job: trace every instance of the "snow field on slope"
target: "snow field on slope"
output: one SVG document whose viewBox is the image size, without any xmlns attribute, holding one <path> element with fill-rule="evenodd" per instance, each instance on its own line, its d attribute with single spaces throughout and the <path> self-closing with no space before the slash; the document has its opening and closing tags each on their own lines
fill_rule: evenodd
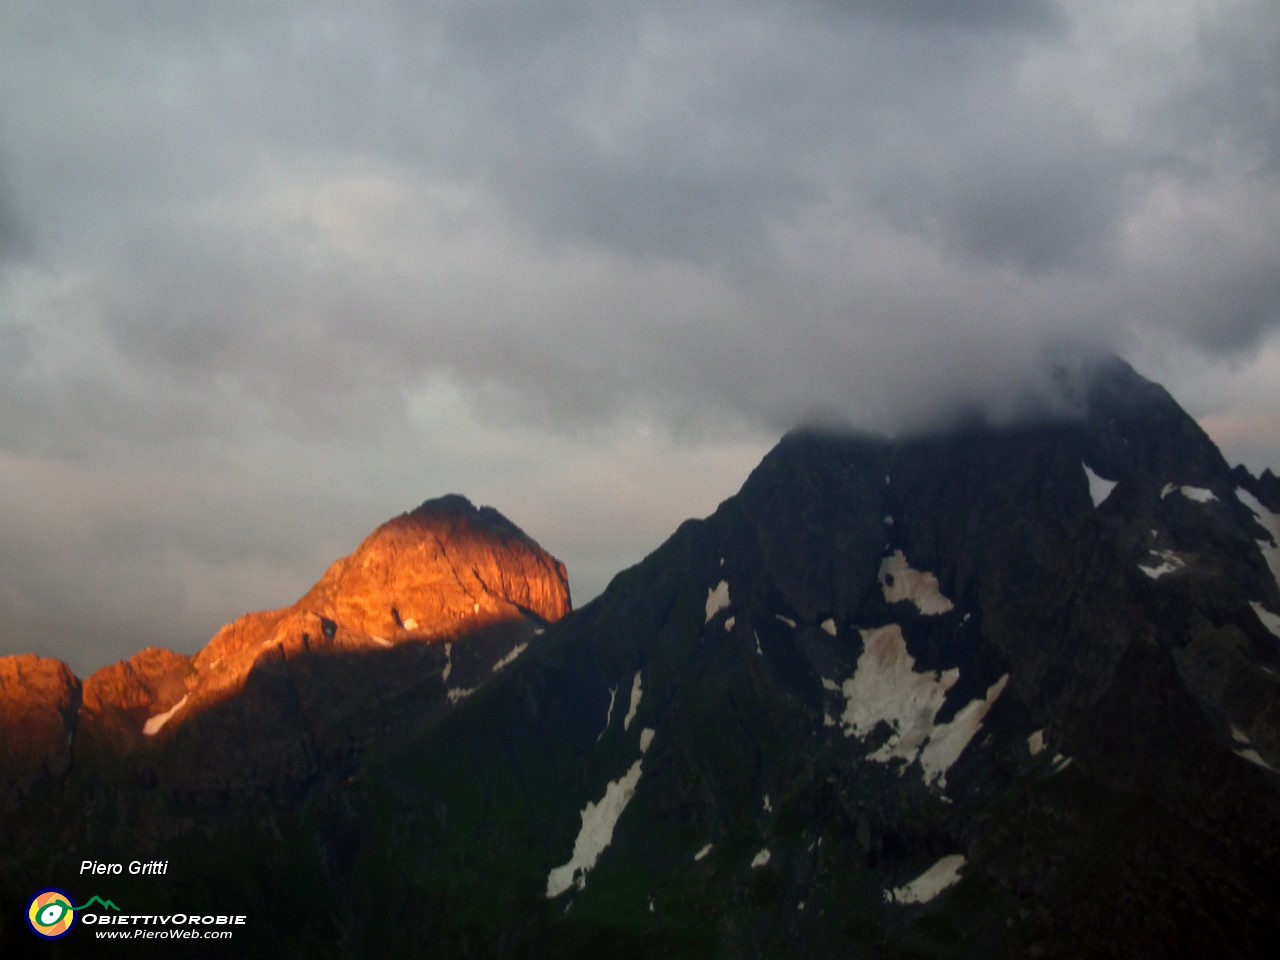
<svg viewBox="0 0 1280 960">
<path fill-rule="evenodd" d="M 181 708 L 187 703 L 188 695 L 184 695 L 181 699 L 169 709 L 146 720 L 143 726 L 143 733 L 147 736 L 155 736 Z"/>
<path fill-rule="evenodd" d="M 882 561 L 878 576 L 886 602 L 893 603 L 911 601 L 923 615 L 939 615 L 955 609 L 953 602 L 941 593 L 938 581 L 934 574 L 912 568 L 902 551 L 898 550 Z"/>
<path fill-rule="evenodd" d="M 922 904 L 930 901 L 943 891 L 959 881 L 961 868 L 966 864 L 966 857 L 957 854 L 944 857 L 922 874 L 904 886 L 884 892 L 886 901 L 898 904 Z"/>
<path fill-rule="evenodd" d="M 633 797 L 641 777 L 643 757 L 651 745 L 655 731 L 646 727 L 640 734 L 640 758 L 636 760 L 622 777 L 608 783 L 599 802 L 588 801 L 581 813 L 581 826 L 569 861 L 551 870 L 547 878 L 546 899 L 554 899 L 572 888 L 585 889 L 587 876 L 596 865 L 600 856 L 611 844 L 616 824 Z"/>
<path fill-rule="evenodd" d="M 1104 479 L 1095 473 L 1085 462 L 1081 460 L 1081 464 L 1086 475 L 1090 496 L 1095 508 L 1099 507 L 1109 496 L 1118 482 Z"/>
<path fill-rule="evenodd" d="M 1149 560 L 1153 558 L 1160 562 L 1155 566 L 1147 566 L 1142 563 L 1138 563 L 1138 568 L 1150 578 L 1157 579 L 1177 571 L 1185 566 L 1184 561 L 1171 550 L 1151 550 L 1149 554 Z"/>
<path fill-rule="evenodd" d="M 716 613 L 730 605 L 730 595 L 728 582 L 722 579 L 715 587 L 708 589 L 705 610 L 706 614 L 704 623 L 709 623 Z"/>
<path fill-rule="evenodd" d="M 948 723 L 934 724 L 948 692 L 960 677 L 958 667 L 942 672 L 916 672 L 899 625 L 893 624 L 861 631 L 864 647 L 853 676 L 839 687 L 846 702 L 840 721 L 846 735 L 865 740 L 882 720 L 893 730 L 888 740 L 867 757 L 880 763 L 899 758 L 909 763 L 920 760 L 924 782 L 946 787 L 946 774 L 982 726 L 983 719 L 1008 682 L 1007 673 L 988 688 L 984 697 L 969 702 Z"/>
<path fill-rule="evenodd" d="M 1269 510 L 1247 490 L 1237 489 L 1237 497 L 1255 516 L 1258 523 L 1268 534 L 1269 539 L 1256 541 L 1279 587 L 1280 585 L 1280 513 L 1275 513 Z"/>
<path fill-rule="evenodd" d="M 624 720 L 624 731 L 628 730 L 636 715 L 642 696 L 642 684 L 641 671 L 638 670 L 634 675 L 630 698 L 629 708 Z"/>
</svg>

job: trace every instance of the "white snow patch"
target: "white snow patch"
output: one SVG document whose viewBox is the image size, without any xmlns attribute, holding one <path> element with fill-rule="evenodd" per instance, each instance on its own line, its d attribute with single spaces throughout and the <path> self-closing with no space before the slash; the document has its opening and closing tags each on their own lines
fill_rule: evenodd
<svg viewBox="0 0 1280 960">
<path fill-rule="evenodd" d="M 1270 612 L 1262 604 L 1250 601 L 1250 605 L 1260 621 L 1272 634 L 1280 638 L 1280 616 Z"/>
<path fill-rule="evenodd" d="M 770 796 L 766 793 L 763 798 L 763 810 L 766 812 L 772 812 L 772 808 Z"/>
<path fill-rule="evenodd" d="M 1232 725 L 1231 730 L 1234 741 L 1238 744 L 1239 748 L 1233 751 L 1238 756 L 1273 772 L 1279 772 L 1260 756 L 1247 734 Z"/>
<path fill-rule="evenodd" d="M 641 733 L 639 744 L 641 753 L 646 754 L 653 740 L 655 733 L 654 729 L 650 728 L 644 728 Z"/>
<path fill-rule="evenodd" d="M 1088 483 L 1090 496 L 1095 507 L 1099 507 L 1108 497 L 1116 485 L 1116 481 L 1107 480 L 1099 476 L 1085 463 L 1081 461 Z"/>
<path fill-rule="evenodd" d="M 736 622 L 736 618 L 731 616 L 726 619 L 725 624 L 725 631 L 730 632 Z"/>
<path fill-rule="evenodd" d="M 1041 729 L 1031 734 L 1027 739 L 1028 749 L 1032 757 L 1039 755 L 1045 747 L 1044 731 Z"/>
<path fill-rule="evenodd" d="M 1279 772 L 1262 758 L 1253 747 L 1234 751 L 1238 756 L 1266 769 L 1275 772 Z"/>
<path fill-rule="evenodd" d="M 828 728 L 837 726 L 837 720 L 828 712 L 824 711 L 823 724 L 824 728 Z"/>
<path fill-rule="evenodd" d="M 730 603 L 730 595 L 728 582 L 722 579 L 715 587 L 709 588 L 705 607 L 706 613 L 705 622 L 709 622 L 717 612 L 728 607 Z"/>
<path fill-rule="evenodd" d="M 451 656 L 452 646 L 452 642 L 446 642 L 444 646 L 446 657 L 446 663 L 441 676 L 442 682 L 447 683 L 452 670 L 452 661 Z"/>
<path fill-rule="evenodd" d="M 797 912 L 804 912 L 805 908 L 805 901 L 800 901 L 797 906 Z"/>
<path fill-rule="evenodd" d="M 581 813 L 581 824 L 572 855 L 568 862 L 551 870 L 548 876 L 546 898 L 552 899 L 574 887 L 580 890 L 585 889 L 586 877 L 596 864 L 601 853 L 610 845 L 616 823 L 633 796 L 641 775 L 642 760 L 636 760 L 622 777 L 609 783 L 599 803 L 589 801 Z"/>
<path fill-rule="evenodd" d="M 821 677 L 821 682 L 824 689 L 834 692 L 841 692 L 842 687 L 826 677 Z"/>
<path fill-rule="evenodd" d="M 878 575 L 886 602 L 894 603 L 906 600 L 913 602 L 922 615 L 938 615 L 954 609 L 953 603 L 940 592 L 937 578 L 931 573 L 912 569 L 902 551 L 898 550 L 883 560 Z"/>
<path fill-rule="evenodd" d="M 492 672 L 496 673 L 512 663 L 527 649 L 527 642 L 522 642 L 513 648 L 502 658 L 493 665 Z"/>
<path fill-rule="evenodd" d="M 693 858 L 695 862 L 699 862 L 709 855 L 713 849 L 713 844 L 708 843 L 696 853 Z"/>
<path fill-rule="evenodd" d="M 402 625 L 405 630 L 416 630 L 418 626 L 417 620 L 411 617 L 402 620 Z"/>
<path fill-rule="evenodd" d="M 897 904 L 927 903 L 943 891 L 960 881 L 960 869 L 966 865 L 966 857 L 957 854 L 944 857 L 922 874 L 904 886 L 884 892 L 886 901 Z"/>
<path fill-rule="evenodd" d="M 761 646 L 759 637 L 757 633 L 753 631 L 753 633 L 755 644 L 755 648 L 757 655 L 763 657 L 763 652 Z"/>
<path fill-rule="evenodd" d="M 768 864 L 771 858 L 771 852 L 766 848 L 759 851 L 752 860 L 750 866 L 754 869 L 762 867 Z"/>
<path fill-rule="evenodd" d="M 648 909 L 651 914 L 655 913 L 654 899 L 651 896 L 648 901 Z"/>
<path fill-rule="evenodd" d="M 1174 551 L 1168 550 L 1156 551 L 1150 551 L 1150 557 L 1160 561 L 1156 566 L 1149 566 L 1139 563 L 1138 568 L 1152 579 L 1158 579 L 1164 576 L 1175 572 L 1185 567 L 1185 563 Z"/>
<path fill-rule="evenodd" d="M 775 619 L 792 629 L 796 628 L 796 621 L 780 614 L 775 614 Z"/>
<path fill-rule="evenodd" d="M 916 672 L 899 625 L 893 624 L 861 631 L 864 647 L 853 676 L 840 687 L 847 702 L 841 721 L 846 736 L 856 736 L 865 740 L 882 720 L 893 730 L 888 740 L 867 757 L 875 762 L 887 762 L 897 757 L 910 763 L 919 758 L 926 784 L 937 782 L 945 789 L 945 774 L 981 727 L 983 719 L 1008 682 L 1007 674 L 990 686 L 983 699 L 971 701 L 948 723 L 935 726 L 934 719 L 941 709 L 947 693 L 960 677 L 958 667 L 944 672 Z"/>
<path fill-rule="evenodd" d="M 960 710 L 950 722 L 934 728 L 920 754 L 924 783 L 930 784 L 936 781 L 942 789 L 946 788 L 946 773 L 957 760 L 972 739 L 982 727 L 982 721 L 1007 684 L 1009 674 L 1005 674 L 987 689 L 984 699 L 971 701 Z"/>
<path fill-rule="evenodd" d="M 610 724 L 616 698 L 617 686 L 609 688 L 610 698 L 609 705 L 606 714 L 606 723 L 597 738 L 597 743 L 601 740 L 607 731 Z"/>
<path fill-rule="evenodd" d="M 1280 513 L 1275 513 L 1269 510 L 1255 497 L 1244 489 L 1237 489 L 1237 497 L 1255 516 L 1258 522 L 1267 533 L 1269 539 L 1256 541 L 1278 585 L 1280 585 Z"/>
<path fill-rule="evenodd" d="M 169 709 L 146 720 L 143 726 L 143 734 L 147 736 L 155 736 L 186 703 L 189 695 L 185 695 Z"/>
<path fill-rule="evenodd" d="M 1180 487 L 1180 491 L 1183 496 L 1195 502 L 1202 504 L 1217 500 L 1216 496 L 1212 491 L 1207 489 L 1184 485 Z"/>
<path fill-rule="evenodd" d="M 947 692 L 959 678 L 958 667 L 944 673 L 918 673 L 913 670 L 915 660 L 909 655 L 899 624 L 888 625 L 861 631 L 864 647 L 853 676 L 844 682 L 841 689 L 847 704 L 841 719 L 846 735 L 865 739 L 882 720 L 895 730 L 888 740 L 870 758 L 883 763 L 896 756 L 909 760 L 913 759 L 931 730 L 933 718 L 941 708 Z"/>
<path fill-rule="evenodd" d="M 885 485 L 889 485 L 891 481 L 890 476 L 889 474 L 885 474 L 884 479 Z"/>
<path fill-rule="evenodd" d="M 1169 482 L 1162 487 L 1160 495 L 1162 500 L 1177 489 L 1177 485 L 1171 482 Z"/>
<path fill-rule="evenodd" d="M 637 671 L 634 677 L 630 697 L 629 709 L 624 719 L 624 731 L 628 730 L 631 723 L 635 717 L 639 705 L 641 701 L 642 694 L 641 671 Z"/>
<path fill-rule="evenodd" d="M 860 631 L 865 646 L 853 676 L 844 682 L 841 689 L 847 704 L 841 720 L 847 733 L 865 739 L 882 719 L 895 729 L 895 736 L 877 753 L 883 753 L 891 744 L 902 749 L 901 753 L 892 752 L 875 758 L 886 762 L 891 755 L 912 756 L 932 725 L 932 719 L 941 707 L 947 691 L 958 680 L 959 670 L 954 668 L 944 673 L 916 673 L 913 669 L 915 660 L 909 655 L 899 624 L 888 625 Z"/>
<path fill-rule="evenodd" d="M 1074 757 L 1066 757 L 1059 753 L 1053 757 L 1052 762 L 1054 765 L 1054 773 L 1059 773 L 1072 764 Z"/>
<path fill-rule="evenodd" d="M 820 625 L 821 629 L 829 635 L 833 637 L 836 636 L 837 632 L 836 624 L 832 618 L 826 618 Z"/>
<path fill-rule="evenodd" d="M 468 697 L 474 693 L 477 688 L 453 688 L 448 691 L 448 701 L 452 704 L 456 703 Z"/>
<path fill-rule="evenodd" d="M 894 517 L 887 515 L 883 519 L 883 523 L 886 525 L 894 525 Z"/>
</svg>

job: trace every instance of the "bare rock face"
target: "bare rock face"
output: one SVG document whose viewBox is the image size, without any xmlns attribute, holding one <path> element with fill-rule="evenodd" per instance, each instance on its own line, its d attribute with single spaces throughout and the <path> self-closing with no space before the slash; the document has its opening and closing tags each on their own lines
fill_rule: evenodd
<svg viewBox="0 0 1280 960">
<path fill-rule="evenodd" d="M 115 744 L 128 748 L 137 747 L 144 735 L 144 727 L 149 718 L 179 702 L 187 693 L 187 681 L 192 677 L 191 658 L 160 648 L 146 648 L 128 659 L 99 670 L 84 682 L 79 737 L 104 746 Z"/>
<path fill-rule="evenodd" d="M 246 657 L 254 659 L 265 646 L 300 644 L 304 635 L 307 650 L 390 646 L 408 640 L 432 642 L 448 641 L 496 623 L 514 621 L 554 622 L 570 611 L 570 596 L 564 567 L 493 508 L 476 508 L 462 496 L 451 495 L 428 502 L 378 527 L 353 554 L 334 563 L 315 586 L 293 606 L 283 610 L 248 614 L 222 629 L 193 662 L 198 673 L 240 674 Z"/>
<path fill-rule="evenodd" d="M 71 749 L 81 697 L 81 683 L 62 661 L 27 655 L 0 658 L 0 807 L 18 800 L 40 782 L 65 776 L 71 762 Z"/>
<path fill-rule="evenodd" d="M 298 603 L 351 629 L 378 636 L 450 637 L 475 617 L 490 619 L 530 614 L 551 623 L 570 611 L 565 569 L 493 508 L 478 509 L 456 494 L 432 501 L 379 527 L 353 555 L 334 564 L 316 586 Z"/>
<path fill-rule="evenodd" d="M 287 608 L 249 613 L 226 625 L 193 658 L 153 647 L 97 672 L 82 685 L 62 662 L 26 656 L 0 659 L 0 791 L 18 797 L 44 778 L 64 776 L 72 762 L 101 771 L 125 762 L 142 780 L 199 796 L 235 794 L 332 775 L 376 737 L 448 711 L 520 654 L 545 625 L 569 613 L 570 599 L 565 567 L 493 508 L 477 508 L 462 496 L 452 495 L 431 501 L 378 527 L 353 554 L 334 563 L 309 593 Z"/>
</svg>

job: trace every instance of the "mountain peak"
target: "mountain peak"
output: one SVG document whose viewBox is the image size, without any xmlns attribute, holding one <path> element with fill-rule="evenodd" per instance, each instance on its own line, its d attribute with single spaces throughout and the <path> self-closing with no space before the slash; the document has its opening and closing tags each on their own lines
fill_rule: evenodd
<svg viewBox="0 0 1280 960">
<path fill-rule="evenodd" d="M 245 614 L 224 627 L 193 657 L 151 648 L 96 672 L 82 685 L 63 663 L 29 657 L 0 658 L 0 741 L 16 744 L 0 755 L 0 801 L 26 792 L 38 781 L 65 776 L 72 757 L 145 753 L 193 726 L 201 757 L 192 777 L 236 780 L 245 755 L 262 750 L 245 744 L 242 731 L 263 728 L 259 742 L 275 741 L 274 754 L 259 776 L 294 775 L 281 757 L 304 745 L 309 769 L 325 751 L 326 730 L 340 730 L 341 751 L 348 751 L 371 710 L 383 716 L 402 710 L 397 698 L 427 682 L 434 689 L 428 700 L 449 708 L 482 684 L 541 629 L 570 611 L 570 595 L 564 566 L 494 508 L 477 508 L 463 496 L 453 494 L 431 500 L 377 527 L 352 554 L 333 563 L 319 581 L 291 607 Z M 292 706 L 281 713 L 276 678 L 284 679 Z"/>
</svg>

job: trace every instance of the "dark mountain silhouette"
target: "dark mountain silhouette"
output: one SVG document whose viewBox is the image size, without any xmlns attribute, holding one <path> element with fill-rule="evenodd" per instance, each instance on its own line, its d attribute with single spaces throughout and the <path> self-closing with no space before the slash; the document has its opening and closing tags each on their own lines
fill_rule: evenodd
<svg viewBox="0 0 1280 960">
<path fill-rule="evenodd" d="M 146 783 L 101 771 L 91 817 L 59 830 L 30 806 L 4 879 L 50 877 L 67 850 L 143 850 L 172 859 L 176 870 L 163 890 L 135 885 L 112 898 L 161 903 L 232 901 L 255 920 L 235 948 L 251 955 L 506 957 L 1069 957 L 1270 956 L 1280 930 L 1274 895 L 1280 882 L 1280 481 L 1229 467 L 1209 439 L 1165 391 L 1113 358 L 1060 381 L 1074 415 L 1001 429 L 974 427 L 901 440 L 800 430 L 787 436 L 710 518 L 686 522 L 657 551 L 617 577 L 600 598 L 549 627 L 519 658 L 453 711 L 428 712 L 352 757 L 343 779 L 312 778 L 307 789 L 240 799 L 236 821 L 219 820 L 204 791 L 187 797 L 169 787 L 169 767 L 152 765 Z M 74 757 L 62 788 L 38 787 L 44 810 L 64 812 L 86 792 Z M 360 688 L 355 658 L 314 683 L 332 698 Z M 262 702 L 284 700 L 283 687 L 265 685 Z M 268 764 L 248 782 L 277 777 Z"/>
</svg>

